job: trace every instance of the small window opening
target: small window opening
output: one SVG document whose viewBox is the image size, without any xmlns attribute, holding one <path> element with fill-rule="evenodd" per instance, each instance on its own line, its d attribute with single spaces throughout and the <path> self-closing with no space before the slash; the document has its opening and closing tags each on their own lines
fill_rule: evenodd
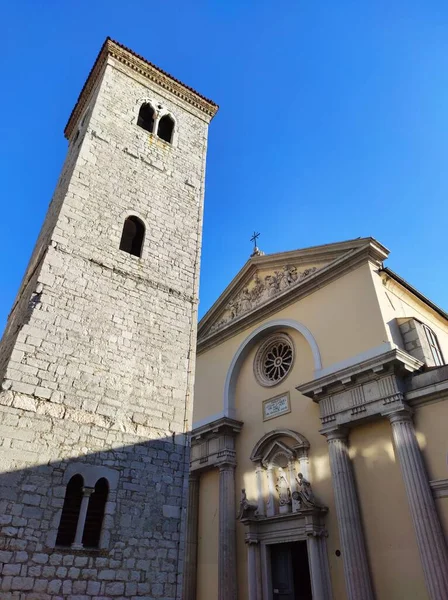
<svg viewBox="0 0 448 600">
<path fill-rule="evenodd" d="M 132 255 L 140 257 L 141 255 L 145 231 L 145 227 L 142 221 L 138 218 L 134 216 L 129 216 L 124 223 L 120 245 L 120 249 Z"/>
<path fill-rule="evenodd" d="M 150 104 L 145 103 L 141 106 L 138 117 L 137 125 L 142 128 L 151 133 L 153 133 L 154 125 L 154 110 Z"/>
<path fill-rule="evenodd" d="M 439 345 L 438 340 L 434 332 L 427 325 L 423 324 L 423 326 L 429 346 L 431 351 L 435 366 L 443 366 L 444 362 L 441 350 Z"/>
<path fill-rule="evenodd" d="M 109 489 L 108 483 L 105 478 L 100 478 L 95 485 L 94 491 L 90 497 L 88 507 L 82 541 L 83 546 L 87 548 L 95 548 L 99 547 L 102 526 Z"/>
<path fill-rule="evenodd" d="M 83 478 L 80 474 L 72 476 L 67 486 L 57 537 L 56 542 L 56 546 L 70 546 L 74 542 L 79 515 L 83 493 Z"/>
<path fill-rule="evenodd" d="M 174 128 L 174 121 L 170 115 L 165 115 L 159 120 L 158 131 L 158 137 L 171 144 Z"/>
</svg>

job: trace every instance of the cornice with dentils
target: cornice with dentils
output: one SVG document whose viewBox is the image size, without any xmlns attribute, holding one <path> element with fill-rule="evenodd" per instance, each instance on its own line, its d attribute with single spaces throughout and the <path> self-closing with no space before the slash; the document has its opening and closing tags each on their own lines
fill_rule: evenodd
<svg viewBox="0 0 448 600">
<path fill-rule="evenodd" d="M 123 45 L 107 37 L 87 78 L 65 128 L 64 133 L 66 138 L 70 139 L 75 127 L 89 100 L 92 91 L 99 77 L 108 58 L 111 57 L 130 68 L 179 98 L 205 113 L 211 120 L 219 109 L 218 105 L 153 64 Z"/>
</svg>

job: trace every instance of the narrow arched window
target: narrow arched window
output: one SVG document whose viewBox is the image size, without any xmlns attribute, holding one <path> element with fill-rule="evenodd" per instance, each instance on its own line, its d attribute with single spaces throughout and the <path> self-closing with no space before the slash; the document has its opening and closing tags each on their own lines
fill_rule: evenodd
<svg viewBox="0 0 448 600">
<path fill-rule="evenodd" d="M 132 255 L 140 257 L 141 255 L 145 231 L 145 227 L 142 221 L 137 216 L 129 216 L 125 221 L 123 228 L 120 244 L 120 249 Z"/>
<path fill-rule="evenodd" d="M 108 481 L 104 478 L 102 478 L 97 481 L 93 492 L 90 497 L 88 507 L 84 529 L 82 540 L 83 547 L 90 548 L 96 548 L 99 546 L 102 527 L 108 495 L 109 489 Z"/>
<path fill-rule="evenodd" d="M 70 480 L 67 486 L 61 517 L 56 540 L 56 545 L 61 546 L 70 546 L 74 542 L 83 493 L 83 488 L 84 482 L 82 476 L 78 474 L 73 476 Z"/>
<path fill-rule="evenodd" d="M 154 117 L 155 115 L 154 110 L 149 103 L 144 103 L 140 108 L 139 114 L 138 116 L 137 125 L 142 128 L 151 133 L 153 133 L 154 125 Z"/>
<path fill-rule="evenodd" d="M 174 121 L 170 115 L 164 115 L 159 122 L 158 129 L 157 133 L 158 137 L 169 143 L 172 143 L 172 139 L 174 130 Z"/>
</svg>

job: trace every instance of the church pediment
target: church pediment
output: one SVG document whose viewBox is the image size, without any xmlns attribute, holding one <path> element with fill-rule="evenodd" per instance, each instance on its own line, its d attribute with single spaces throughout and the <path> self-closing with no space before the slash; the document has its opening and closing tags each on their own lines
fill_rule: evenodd
<svg viewBox="0 0 448 600">
<path fill-rule="evenodd" d="M 227 335 L 258 315 L 267 314 L 304 293 L 309 293 L 313 286 L 321 285 L 363 261 L 371 260 L 380 266 L 388 254 L 387 249 L 372 238 L 359 238 L 354 240 L 318 246 L 278 254 L 252 256 L 234 279 L 199 323 L 198 332 L 198 348 L 213 341 L 216 335 Z"/>
<path fill-rule="evenodd" d="M 316 272 L 320 268 L 326 264 L 300 265 L 289 263 L 273 268 L 257 269 L 250 275 L 228 300 L 214 322 L 207 331 L 211 334 L 221 329 L 234 320 L 256 309 L 260 306 L 271 301 Z"/>
</svg>

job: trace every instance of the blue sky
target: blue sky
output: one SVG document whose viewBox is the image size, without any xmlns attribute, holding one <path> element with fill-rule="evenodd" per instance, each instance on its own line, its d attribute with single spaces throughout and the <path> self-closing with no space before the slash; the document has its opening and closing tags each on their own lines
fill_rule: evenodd
<svg viewBox="0 0 448 600">
<path fill-rule="evenodd" d="M 24 0 L 2 4 L 1 108 L 0 184 L 2 207 L 0 226 L 0 330 L 12 304 L 50 200 L 67 149 L 62 130 L 105 36 L 110 35 L 209 97 L 222 106 L 210 129 L 202 265 L 200 314 L 205 312 L 246 261 L 252 249 L 249 239 L 253 230 L 261 231 L 259 246 L 268 253 L 372 235 L 392 250 L 388 265 L 447 310 L 448 126 L 448 3 L 440 1 L 301 1 L 179 1 L 107 0 L 64 2 L 56 0 Z"/>
</svg>

